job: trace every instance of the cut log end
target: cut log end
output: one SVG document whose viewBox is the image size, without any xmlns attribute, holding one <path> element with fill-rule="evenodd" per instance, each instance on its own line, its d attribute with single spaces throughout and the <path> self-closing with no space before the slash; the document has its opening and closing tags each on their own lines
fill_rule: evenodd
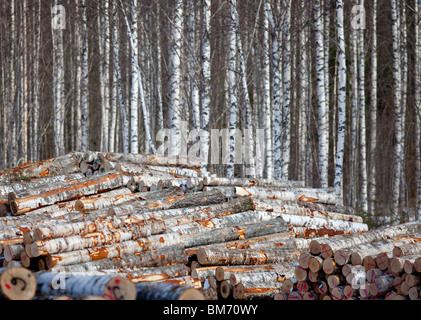
<svg viewBox="0 0 421 320">
<path fill-rule="evenodd" d="M 205 298 L 202 292 L 194 288 L 188 288 L 179 296 L 178 300 L 205 300 Z"/>
<path fill-rule="evenodd" d="M 31 300 L 35 296 L 36 290 L 37 285 L 35 276 L 32 271 L 22 267 L 13 267 L 3 272 L 0 281 L 0 285 L 2 293 L 7 299 L 12 300 Z"/>
<path fill-rule="evenodd" d="M 128 279 L 120 276 L 116 276 L 118 277 L 114 277 L 108 281 L 104 288 L 104 297 L 108 300 L 136 300 L 136 295 L 137 293 L 135 284 Z"/>
</svg>

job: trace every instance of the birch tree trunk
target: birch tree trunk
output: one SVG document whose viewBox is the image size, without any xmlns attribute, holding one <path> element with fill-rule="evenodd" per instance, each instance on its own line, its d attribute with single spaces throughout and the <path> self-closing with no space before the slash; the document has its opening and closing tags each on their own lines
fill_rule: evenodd
<svg viewBox="0 0 421 320">
<path fill-rule="evenodd" d="M 358 81 L 359 101 L 358 99 L 359 104 L 360 128 L 360 159 L 359 159 L 361 174 L 360 182 L 361 188 L 361 195 L 360 204 L 362 211 L 366 212 L 368 211 L 367 198 L 367 172 L 366 149 L 366 121 L 365 94 L 365 78 L 364 35 L 364 29 L 360 28 L 358 31 Z M 364 7 L 364 0 L 360 0 L 360 5 Z"/>
<path fill-rule="evenodd" d="M 122 123 L 123 133 L 123 152 L 128 154 L 129 150 L 129 144 L 128 137 L 129 139 L 128 130 L 128 124 L 126 106 L 123 95 L 122 86 L 122 79 L 120 63 L 119 56 L 119 45 L 117 25 L 118 25 L 118 15 L 116 5 L 114 1 L 112 3 L 113 21 L 114 19 L 113 28 L 114 66 L 115 77 L 114 79 L 116 82 L 117 92 L 120 108 L 122 119 L 121 118 Z"/>
<path fill-rule="evenodd" d="M 399 43 L 400 34 L 399 30 L 400 24 L 398 14 L 398 4 L 396 0 L 391 0 L 392 29 L 393 49 L 393 61 L 394 101 L 395 123 L 395 132 L 394 137 L 395 141 L 394 150 L 393 170 L 392 191 L 392 198 L 391 209 L 392 217 L 395 221 L 398 217 L 399 209 L 400 182 L 402 167 L 403 139 L 402 128 L 401 126 L 402 122 L 401 88 L 401 70 L 400 66 L 401 58 Z"/>
<path fill-rule="evenodd" d="M 200 138 L 201 142 L 200 156 L 202 161 L 202 170 L 207 170 L 208 158 L 210 146 L 209 141 L 210 102 L 210 98 L 211 64 L 211 51 L 209 35 L 210 35 L 210 23 L 211 17 L 210 0 L 202 0 L 203 11 L 202 18 L 203 22 L 202 31 L 202 73 L 201 108 L 202 106 L 201 115 L 201 125 L 202 133 Z"/>
<path fill-rule="evenodd" d="M 375 177 L 376 173 L 376 163 L 377 133 L 377 0 L 372 0 L 372 38 L 371 71 L 371 89 L 370 116 L 369 120 L 371 133 L 370 138 L 369 150 L 370 154 L 369 159 L 368 188 L 368 212 L 374 215 L 376 198 L 376 181 Z"/>
<path fill-rule="evenodd" d="M 301 20 L 301 24 L 302 28 L 300 32 L 300 54 L 301 58 L 299 64 L 300 79 L 299 104 L 300 108 L 299 119 L 299 146 L 298 144 L 299 152 L 299 165 L 298 180 L 302 181 L 306 181 L 306 168 L 308 165 L 306 160 L 307 144 L 307 120 L 308 98 L 308 87 L 310 86 L 308 80 L 308 67 L 310 54 L 307 53 L 308 27 L 305 22 L 306 16 L 306 4 L 303 0 L 301 4 L 302 15 Z"/>
<path fill-rule="evenodd" d="M 169 149 L 171 155 L 178 155 L 180 151 L 181 133 L 181 114 L 182 110 L 181 87 L 181 52 L 182 40 L 181 35 L 183 24 L 183 1 L 177 0 L 175 1 L 174 18 L 172 26 L 172 40 L 170 62 L 171 66 L 170 89 L 169 114 L 170 116 L 171 140 L 170 151 Z"/>
<path fill-rule="evenodd" d="M 130 105 L 130 151 L 133 153 L 138 153 L 139 149 L 138 138 L 138 118 L 139 94 L 137 65 L 138 59 L 138 22 L 137 24 L 138 16 L 137 12 L 138 10 L 138 4 L 137 0 L 131 0 L 131 21 L 130 40 L 132 44 L 131 49 L 131 82 Z"/>
<path fill-rule="evenodd" d="M 8 114 L 10 117 L 9 128 L 8 151 L 8 163 L 9 167 L 13 167 L 16 162 L 17 158 L 16 151 L 16 142 L 15 144 L 16 136 L 16 124 L 15 109 L 16 91 L 17 93 L 16 84 L 15 55 L 16 49 L 16 14 L 15 1 L 10 1 L 10 15 L 11 19 L 10 26 L 11 41 L 10 50 L 10 94 L 10 98 L 9 103 Z"/>
<path fill-rule="evenodd" d="M 89 108 L 88 89 L 89 78 L 88 61 L 88 39 L 87 20 L 86 7 L 85 0 L 80 0 L 81 8 L 81 16 L 82 36 L 81 57 L 82 68 L 81 79 L 81 97 L 80 101 L 82 110 L 81 121 L 81 150 L 79 151 L 86 152 L 88 145 L 88 112 Z"/>
<path fill-rule="evenodd" d="M 63 31 L 60 25 L 58 28 L 52 28 L 53 46 L 53 54 L 55 58 L 53 60 L 54 65 L 53 69 L 56 76 L 54 80 L 54 115 L 55 119 L 54 124 L 54 129 L 55 133 L 54 138 L 54 150 L 55 156 L 64 155 L 64 64 L 63 41 Z M 55 6 L 61 5 L 61 0 L 55 0 Z M 55 14 L 59 14 L 59 12 L 52 12 Z M 60 23 L 65 23 L 65 21 L 60 21 Z M 58 10 L 57 8 L 52 10 Z"/>
<path fill-rule="evenodd" d="M 290 151 L 291 144 L 290 143 L 291 138 L 290 134 L 291 128 L 291 79 L 291 72 L 292 68 L 291 61 L 291 7 L 292 1 L 288 0 L 285 4 L 284 36 L 284 65 L 283 88 L 282 134 L 282 149 L 281 172 L 280 179 L 285 180 L 289 180 Z"/>
<path fill-rule="evenodd" d="M 270 5 L 266 1 L 265 6 L 264 32 L 263 35 L 264 48 L 268 48 L 263 54 L 263 59 L 262 63 L 263 73 L 263 106 L 265 114 L 264 118 L 265 146 L 265 159 L 266 171 L 265 178 L 270 179 L 274 178 L 279 179 L 281 175 L 281 127 L 281 99 L 280 94 L 281 90 L 280 67 L 280 48 L 277 37 L 277 33 L 272 11 Z M 274 136 L 272 141 L 272 112 L 270 94 L 270 73 L 269 56 L 270 52 L 269 37 L 269 23 L 272 30 L 272 42 L 273 76 L 273 100 Z"/>
<path fill-rule="evenodd" d="M 229 40 L 229 99 L 230 103 L 229 124 L 229 137 L 228 152 L 227 173 L 227 177 L 230 178 L 234 176 L 235 153 L 236 131 L 238 101 L 237 100 L 237 90 L 236 71 L 237 49 L 236 45 L 238 32 L 235 20 L 236 20 L 236 0 L 230 0 L 230 17 Z"/>
<path fill-rule="evenodd" d="M 40 92 L 39 77 L 35 76 L 39 74 L 40 45 L 41 39 L 41 0 L 39 0 L 37 6 L 37 11 L 38 12 L 34 13 L 34 17 L 37 17 L 37 21 L 39 26 L 34 36 L 34 53 L 33 74 L 35 75 L 33 93 L 34 91 L 34 103 L 32 139 L 31 152 L 31 161 L 34 162 L 39 161 L 40 151 L 38 145 L 39 133 L 38 128 L 39 124 L 40 104 Z M 6 144 L 3 145 L 6 147 Z"/>
<path fill-rule="evenodd" d="M 337 138 L 338 140 L 337 145 L 336 160 L 334 185 L 337 198 L 337 206 L 343 203 L 342 195 L 343 171 L 343 164 L 345 148 L 346 113 L 346 89 L 347 77 L 346 54 L 345 42 L 343 8 L 343 0 L 336 0 L 337 16 L 337 25 L 339 60 L 339 83 L 338 106 L 338 131 Z"/>
<path fill-rule="evenodd" d="M 421 59 L 421 39 L 420 28 L 419 24 L 421 20 L 419 15 L 420 13 L 420 4 L 417 0 L 415 3 L 415 10 L 417 14 L 415 16 L 415 111 L 415 131 L 416 135 L 415 144 L 415 158 L 416 156 L 415 166 L 416 170 L 415 170 L 417 190 L 417 208 L 416 219 L 419 220 L 421 219 L 421 65 L 420 67 Z"/>
<path fill-rule="evenodd" d="M 317 84 L 318 108 L 318 121 L 319 129 L 318 127 L 319 145 L 319 167 L 320 183 L 321 187 L 328 187 L 328 142 L 329 144 L 328 135 L 328 117 L 326 97 L 325 64 L 323 29 L 320 0 L 315 0 L 314 7 L 315 40 L 316 42 L 316 62 Z"/>
<path fill-rule="evenodd" d="M 109 67 L 110 61 L 110 35 L 109 10 L 109 0 L 105 0 L 104 3 L 104 23 L 103 30 L 104 28 L 103 68 L 103 74 L 102 79 L 104 87 L 103 88 L 103 95 L 102 118 L 102 134 L 101 138 L 102 140 L 102 144 L 101 150 L 105 152 L 108 151 L 109 146 L 110 110 L 110 71 Z"/>
</svg>

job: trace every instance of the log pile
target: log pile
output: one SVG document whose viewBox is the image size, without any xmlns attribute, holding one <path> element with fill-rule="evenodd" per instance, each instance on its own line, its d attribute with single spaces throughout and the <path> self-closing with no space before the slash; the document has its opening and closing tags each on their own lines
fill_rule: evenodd
<svg viewBox="0 0 421 320">
<path fill-rule="evenodd" d="M 232 179 L 220 178 L 200 170 L 200 159 L 150 155 L 90 152 L 83 153 L 73 152 L 67 155 L 33 164 L 29 163 L 0 172 L 0 250 L 5 270 L 29 270 L 36 282 L 35 288 L 28 298 L 37 299 L 210 299 L 233 298 L 237 299 L 272 298 L 287 287 L 295 288 L 295 266 L 303 253 L 307 252 L 311 242 L 342 237 L 354 237 L 368 233 L 367 225 L 349 208 L 336 205 L 333 189 L 307 189 L 302 182 L 259 179 Z M 60 280 L 53 288 L 50 283 Z"/>
<path fill-rule="evenodd" d="M 344 235 L 321 239 L 314 239 L 310 242 L 308 251 L 302 253 L 298 259 L 298 263 L 290 280 L 293 285 L 281 289 L 273 298 L 277 300 L 397 300 L 421 300 L 421 222 L 411 222 L 403 224 L 372 230 L 357 236 Z"/>
</svg>

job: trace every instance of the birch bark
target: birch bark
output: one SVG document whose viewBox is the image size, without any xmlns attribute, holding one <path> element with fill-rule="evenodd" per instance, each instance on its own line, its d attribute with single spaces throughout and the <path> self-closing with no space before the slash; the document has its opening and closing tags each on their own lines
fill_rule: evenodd
<svg viewBox="0 0 421 320">
<path fill-rule="evenodd" d="M 315 0 L 314 5 L 314 18 L 315 30 L 316 52 L 316 63 L 317 85 L 318 107 L 318 121 L 319 129 L 318 127 L 319 145 L 319 167 L 320 183 L 321 187 L 328 187 L 328 117 L 326 97 L 325 64 L 324 43 L 320 0 Z"/>
<path fill-rule="evenodd" d="M 337 28 L 339 52 L 339 83 L 338 106 L 338 132 L 337 136 L 338 140 L 337 144 L 336 161 L 334 185 L 338 203 L 338 205 L 342 203 L 342 198 L 343 168 L 343 163 L 345 147 L 346 114 L 346 83 L 347 77 L 346 54 L 345 42 L 344 27 L 343 4 L 342 0 L 336 0 L 337 16 Z"/>
</svg>

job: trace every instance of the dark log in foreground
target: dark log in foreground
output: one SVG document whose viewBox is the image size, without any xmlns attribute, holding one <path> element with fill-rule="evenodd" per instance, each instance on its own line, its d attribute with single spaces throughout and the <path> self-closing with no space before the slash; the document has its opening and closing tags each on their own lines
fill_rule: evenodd
<svg viewBox="0 0 421 320">
<path fill-rule="evenodd" d="M 142 282 L 134 284 L 136 288 L 137 294 L 137 300 L 205 300 L 204 296 L 199 290 L 192 288 L 175 284 L 162 282 Z"/>
<path fill-rule="evenodd" d="M 58 296 L 65 295 L 73 297 L 82 298 L 90 296 L 102 296 L 109 300 L 136 300 L 136 290 L 135 285 L 126 278 L 112 275 L 96 276 L 83 276 L 66 274 L 59 272 L 49 272 L 43 271 L 36 273 L 37 289 L 37 296 Z"/>
</svg>

